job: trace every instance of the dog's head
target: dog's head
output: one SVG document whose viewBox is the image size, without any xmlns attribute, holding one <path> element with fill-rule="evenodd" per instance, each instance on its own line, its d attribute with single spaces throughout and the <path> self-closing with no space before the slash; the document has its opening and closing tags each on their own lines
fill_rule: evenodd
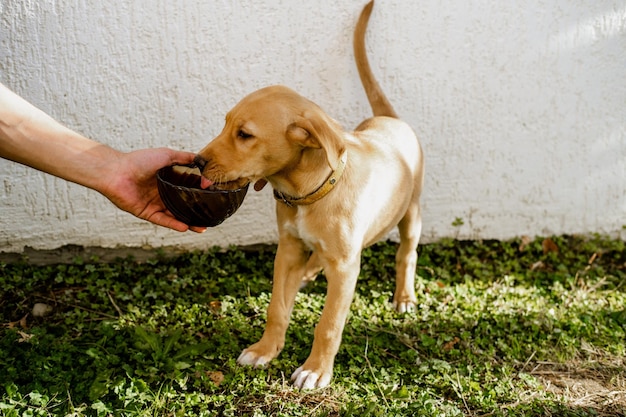
<svg viewBox="0 0 626 417">
<path fill-rule="evenodd" d="M 311 169 L 313 163 L 319 164 L 324 160 L 334 170 L 344 149 L 344 145 L 340 127 L 315 104 L 283 86 L 272 86 L 257 91 L 244 98 L 226 115 L 226 121 L 222 132 L 196 155 L 196 164 L 200 166 L 203 175 L 210 183 L 235 181 L 244 183 L 277 179 L 304 164 L 309 164 L 306 169 Z"/>
</svg>

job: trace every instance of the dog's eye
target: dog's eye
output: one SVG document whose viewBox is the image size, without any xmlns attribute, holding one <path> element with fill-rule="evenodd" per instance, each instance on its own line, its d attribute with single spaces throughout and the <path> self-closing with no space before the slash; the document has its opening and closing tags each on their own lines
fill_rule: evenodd
<svg viewBox="0 0 626 417">
<path fill-rule="evenodd" d="M 242 139 L 248 139 L 252 138 L 253 135 L 250 134 L 246 132 L 245 131 L 240 129 L 238 132 L 238 137 Z"/>
</svg>

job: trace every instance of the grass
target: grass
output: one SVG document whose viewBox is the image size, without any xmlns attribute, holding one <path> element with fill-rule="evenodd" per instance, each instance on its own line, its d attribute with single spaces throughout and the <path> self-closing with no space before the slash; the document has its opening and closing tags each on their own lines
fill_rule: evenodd
<svg viewBox="0 0 626 417">
<path fill-rule="evenodd" d="M 77 259 L 71 264 L 36 266 L 25 262 L 0 265 L 0 415 L 13 416 L 422 416 L 626 416 L 626 246 L 623 241 L 600 237 L 561 236 L 545 239 L 471 242 L 448 240 L 421 246 L 417 282 L 419 305 L 415 314 L 398 315 L 388 306 L 393 288 L 395 243 L 381 243 L 364 252 L 361 277 L 336 362 L 333 384 L 327 389 L 300 392 L 292 388 L 288 376 L 308 357 L 314 327 L 324 302 L 325 281 L 322 277 L 299 293 L 283 353 L 264 370 L 237 366 L 235 359 L 243 348 L 259 339 L 265 322 L 265 310 L 270 297 L 273 247 L 251 251 L 236 249 L 186 253 L 172 258 L 156 252 L 153 260 L 141 263 L 128 258 L 109 263 Z M 53 308 L 47 315 L 36 318 L 31 310 L 37 302 Z"/>
</svg>

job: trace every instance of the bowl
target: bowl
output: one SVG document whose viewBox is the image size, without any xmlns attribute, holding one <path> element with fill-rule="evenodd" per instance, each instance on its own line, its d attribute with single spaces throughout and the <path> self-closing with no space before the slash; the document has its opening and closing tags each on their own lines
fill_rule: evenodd
<svg viewBox="0 0 626 417">
<path fill-rule="evenodd" d="M 160 196 L 165 205 L 175 218 L 190 226 L 207 227 L 217 226 L 237 211 L 246 196 L 249 184 L 238 186 L 233 183 L 215 184 L 205 190 L 200 187 L 201 177 L 200 171 L 195 165 L 175 165 L 160 169 L 157 173 L 157 183 Z"/>
</svg>

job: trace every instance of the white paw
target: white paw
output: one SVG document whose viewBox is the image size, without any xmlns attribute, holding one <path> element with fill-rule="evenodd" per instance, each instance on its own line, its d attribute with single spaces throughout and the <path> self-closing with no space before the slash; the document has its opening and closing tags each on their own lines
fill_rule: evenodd
<svg viewBox="0 0 626 417">
<path fill-rule="evenodd" d="M 290 379 L 294 382 L 294 386 L 300 389 L 308 389 L 323 388 L 329 385 L 331 380 L 331 374 L 326 374 L 320 377 L 318 374 L 310 370 L 304 370 L 303 367 L 299 367 L 293 374 Z"/>
<path fill-rule="evenodd" d="M 238 365 L 250 365 L 256 367 L 262 367 L 271 361 L 271 357 L 257 355 L 255 352 L 249 351 L 246 348 L 240 355 L 237 360 Z"/>
<path fill-rule="evenodd" d="M 412 302 L 398 302 L 394 301 L 392 305 L 393 305 L 394 309 L 399 313 L 411 313 L 415 311 L 415 304 Z"/>
</svg>

